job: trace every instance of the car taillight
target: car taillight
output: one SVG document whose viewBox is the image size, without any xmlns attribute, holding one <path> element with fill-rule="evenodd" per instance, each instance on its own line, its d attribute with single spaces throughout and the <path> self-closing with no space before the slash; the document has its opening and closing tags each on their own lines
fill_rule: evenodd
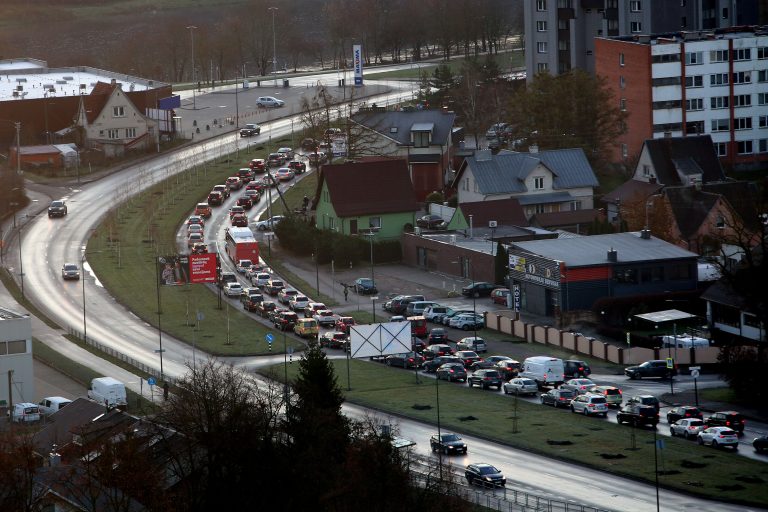
<svg viewBox="0 0 768 512">
<path fill-rule="evenodd" d="M 595 404 L 588 404 L 589 409 L 590 408 L 594 408 L 595 406 Z"/>
<path fill-rule="evenodd" d="M 741 421 L 741 424 L 745 424 L 746 422 L 743 418 Z"/>
<path fill-rule="evenodd" d="M 583 371 L 585 369 L 583 367 L 579 367 L 578 369 L 579 371 Z"/>
<path fill-rule="evenodd" d="M 622 391 L 620 390 L 618 390 L 618 394 L 621 395 L 622 393 Z"/>
<path fill-rule="evenodd" d="M 730 426 L 731 423 L 730 420 L 728 420 L 725 422 L 726 426 Z"/>
<path fill-rule="evenodd" d="M 691 415 L 690 413 L 686 413 L 685 416 L 686 418 L 691 416 Z"/>
</svg>

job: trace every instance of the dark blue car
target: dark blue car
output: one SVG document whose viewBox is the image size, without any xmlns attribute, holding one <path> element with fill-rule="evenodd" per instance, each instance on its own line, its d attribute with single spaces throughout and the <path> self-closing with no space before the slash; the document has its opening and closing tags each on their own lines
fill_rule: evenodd
<svg viewBox="0 0 768 512">
<path fill-rule="evenodd" d="M 365 295 L 366 294 L 374 294 L 378 291 L 373 280 L 369 278 L 357 278 L 353 286 L 356 293 Z"/>
</svg>

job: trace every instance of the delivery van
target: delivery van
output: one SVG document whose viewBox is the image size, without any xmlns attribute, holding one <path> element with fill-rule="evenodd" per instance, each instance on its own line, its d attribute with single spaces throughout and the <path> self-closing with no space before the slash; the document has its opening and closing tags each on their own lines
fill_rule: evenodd
<svg viewBox="0 0 768 512">
<path fill-rule="evenodd" d="M 127 408 L 127 397 L 125 385 L 120 381 L 111 377 L 101 377 L 92 379 L 91 385 L 88 391 L 88 398 L 111 408 L 114 407 L 124 410 Z"/>
<path fill-rule="evenodd" d="M 45 416 L 51 415 L 72 402 L 71 400 L 63 397 L 57 396 L 52 397 L 47 397 L 41 400 L 38 405 L 41 414 Z"/>
<path fill-rule="evenodd" d="M 708 339 L 686 335 L 671 336 L 667 335 L 662 337 L 663 347 L 692 348 L 703 348 L 711 346 Z"/>
<path fill-rule="evenodd" d="M 545 356 L 533 356 L 525 359 L 519 377 L 530 378 L 536 382 L 540 390 L 546 387 L 557 387 L 564 382 L 565 378 L 564 363 L 562 359 Z"/>
</svg>

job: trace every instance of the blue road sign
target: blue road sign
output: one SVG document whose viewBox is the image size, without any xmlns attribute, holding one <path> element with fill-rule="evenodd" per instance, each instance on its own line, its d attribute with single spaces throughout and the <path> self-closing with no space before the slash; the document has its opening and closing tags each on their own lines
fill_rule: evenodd
<svg viewBox="0 0 768 512">
<path fill-rule="evenodd" d="M 150 386 L 152 386 L 156 385 L 156 379 L 153 377 L 149 377 L 148 376 L 147 381 Z"/>
<path fill-rule="evenodd" d="M 274 340 L 274 337 L 272 333 L 267 333 L 265 337 L 266 341 L 271 344 Z"/>
</svg>

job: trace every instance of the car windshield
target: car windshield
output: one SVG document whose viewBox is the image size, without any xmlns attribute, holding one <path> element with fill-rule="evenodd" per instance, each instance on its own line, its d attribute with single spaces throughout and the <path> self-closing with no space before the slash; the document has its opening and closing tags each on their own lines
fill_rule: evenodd
<svg viewBox="0 0 768 512">
<path fill-rule="evenodd" d="M 460 436 L 459 436 L 455 434 L 443 434 L 441 437 L 442 441 L 447 442 L 459 441 L 461 440 Z"/>
<path fill-rule="evenodd" d="M 478 467 L 479 473 L 484 475 L 500 473 L 498 469 L 493 466 L 487 465 L 489 466 L 480 466 Z"/>
<path fill-rule="evenodd" d="M 63 202 L 61 201 L 53 201 L 51 204 L 52 207 L 59 207 L 63 206 Z"/>
<path fill-rule="evenodd" d="M 569 390 L 560 390 L 560 396 L 563 397 L 572 397 L 574 396 L 574 392 Z"/>
<path fill-rule="evenodd" d="M 519 382 L 523 385 L 536 385 L 535 381 L 534 381 L 530 379 L 520 379 Z"/>
<path fill-rule="evenodd" d="M 606 403 L 606 401 L 604 397 L 593 397 L 591 401 L 592 403 L 596 403 L 598 404 L 602 403 Z"/>
<path fill-rule="evenodd" d="M 689 422 L 688 424 L 691 426 L 700 426 L 704 424 L 703 420 L 697 419 L 693 419 L 695 420 L 688 420 Z"/>
<path fill-rule="evenodd" d="M 77 270 L 78 267 L 76 265 L 72 264 L 68 264 L 64 266 L 65 270 L 69 271 L 73 270 Z"/>
</svg>

